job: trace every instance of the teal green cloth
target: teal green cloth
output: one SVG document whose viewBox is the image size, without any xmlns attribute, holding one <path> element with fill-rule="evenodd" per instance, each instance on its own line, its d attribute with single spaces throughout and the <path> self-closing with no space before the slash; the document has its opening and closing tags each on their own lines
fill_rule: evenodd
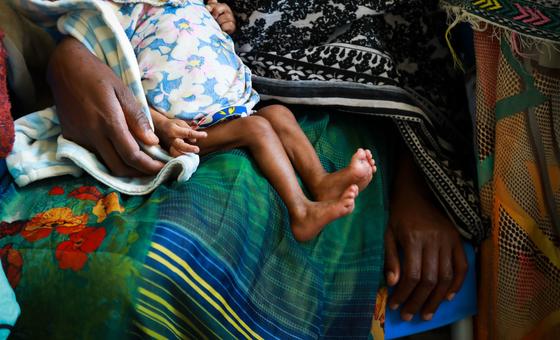
<svg viewBox="0 0 560 340">
<path fill-rule="evenodd" d="M 202 159 L 201 165 L 190 181 L 161 187 L 148 197 L 131 197 L 120 195 L 86 177 L 53 179 L 18 189 L 6 175 L 0 180 L 0 219 L 3 223 L 0 232 L 0 250 L 10 247 L 14 261 L 8 262 L 9 275 L 22 309 L 22 314 L 13 332 L 16 338 L 121 338 L 126 337 L 207 338 L 315 338 L 320 337 L 365 338 L 369 334 L 377 289 L 382 276 L 383 254 L 383 235 L 388 216 L 387 196 L 392 150 L 391 123 L 367 117 L 314 113 L 299 115 L 299 120 L 327 171 L 334 171 L 345 166 L 358 147 L 372 148 L 378 164 L 378 171 L 371 185 L 358 196 L 354 213 L 329 224 L 316 239 L 307 243 L 297 243 L 291 232 L 286 207 L 246 151 L 238 150 L 216 153 Z"/>
</svg>

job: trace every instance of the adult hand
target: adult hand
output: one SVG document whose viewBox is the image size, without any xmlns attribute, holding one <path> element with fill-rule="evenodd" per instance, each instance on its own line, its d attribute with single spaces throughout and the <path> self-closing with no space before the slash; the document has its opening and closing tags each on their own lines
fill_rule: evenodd
<svg viewBox="0 0 560 340">
<path fill-rule="evenodd" d="M 48 81 L 54 96 L 63 136 L 71 140 L 97 154 L 115 175 L 129 177 L 155 174 L 163 167 L 162 163 L 153 159 L 141 150 L 134 137 L 148 145 L 157 145 L 158 139 L 151 129 L 148 120 L 131 92 L 107 65 L 103 63 L 78 41 L 68 36 L 58 45 L 50 59 L 48 70 Z"/>
<path fill-rule="evenodd" d="M 459 233 L 449 219 L 435 204 L 431 194 L 410 155 L 402 158 L 397 174 L 391 206 L 391 213 L 385 237 L 386 252 L 385 257 L 385 269 L 388 286 L 396 286 L 388 303 L 392 310 L 401 307 L 401 318 L 406 321 L 411 320 L 414 314 L 420 311 L 424 320 L 430 320 L 444 298 L 451 300 L 460 288 L 467 272 L 468 265 Z M 399 257 L 399 247 L 402 255 L 402 263 Z"/>
<path fill-rule="evenodd" d="M 218 23 L 223 31 L 230 35 L 234 33 L 236 29 L 236 20 L 230 7 L 226 4 L 220 3 L 216 0 L 207 0 L 207 8 L 211 14 Z"/>
</svg>

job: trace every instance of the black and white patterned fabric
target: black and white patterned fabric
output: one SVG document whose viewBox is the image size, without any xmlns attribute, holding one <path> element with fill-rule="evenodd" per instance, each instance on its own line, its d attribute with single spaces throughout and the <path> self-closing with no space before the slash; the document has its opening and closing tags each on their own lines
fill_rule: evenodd
<svg viewBox="0 0 560 340">
<path fill-rule="evenodd" d="M 471 123 L 466 110 L 462 79 L 457 77 L 447 50 L 442 43 L 445 30 L 445 15 L 437 9 L 437 1 L 407 0 L 229 0 L 229 4 L 238 16 L 238 31 L 234 37 L 239 54 L 254 74 L 253 84 L 263 99 L 277 100 L 287 104 L 303 104 L 333 108 L 342 114 L 358 113 L 393 119 L 435 194 L 464 236 L 477 242 L 487 235 L 480 217 L 472 170 L 474 159 L 472 155 Z"/>
</svg>

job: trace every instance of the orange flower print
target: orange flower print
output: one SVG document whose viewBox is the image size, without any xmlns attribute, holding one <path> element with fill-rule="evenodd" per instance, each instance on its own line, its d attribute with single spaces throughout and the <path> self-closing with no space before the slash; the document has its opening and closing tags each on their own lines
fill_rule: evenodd
<svg viewBox="0 0 560 340">
<path fill-rule="evenodd" d="M 0 261 L 2 265 L 5 274 L 12 288 L 16 288 L 21 278 L 21 273 L 23 265 L 23 259 L 21 253 L 17 250 L 13 248 L 12 244 L 8 244 L 0 249 Z"/>
<path fill-rule="evenodd" d="M 54 208 L 42 213 L 40 213 L 33 217 L 25 226 L 21 234 L 28 241 L 33 242 L 48 237 L 54 228 L 61 234 L 69 234 L 77 232 L 85 228 L 88 218 L 87 214 L 81 215 L 73 215 L 72 210 L 66 207 L 61 207 L 59 208 Z"/>
<path fill-rule="evenodd" d="M 112 192 L 107 195 L 101 199 L 97 201 L 97 203 L 93 209 L 93 214 L 98 216 L 97 223 L 104 221 L 109 214 L 113 212 L 124 212 L 125 210 L 120 204 L 118 195 L 114 192 Z"/>
<path fill-rule="evenodd" d="M 88 200 L 95 201 L 99 200 L 102 196 L 102 195 L 96 187 L 92 186 L 83 186 L 76 189 L 71 192 L 70 192 L 68 196 L 76 198 L 82 200 Z"/>
<path fill-rule="evenodd" d="M 101 244 L 106 235 L 105 227 L 95 228 L 88 227 L 79 232 L 70 235 L 69 240 L 63 242 L 58 245 L 55 252 L 55 256 L 59 263 L 59 267 L 62 269 L 71 269 L 75 271 L 78 271 L 82 269 L 88 260 L 88 254 L 96 250 Z"/>
<path fill-rule="evenodd" d="M 386 305 L 388 297 L 388 291 L 386 287 L 384 287 L 379 289 L 376 297 L 376 301 L 374 313 L 371 326 L 371 332 L 375 339 L 384 339 L 385 317 Z"/>
<path fill-rule="evenodd" d="M 51 195 L 63 195 L 65 191 L 64 190 L 63 188 L 59 186 L 55 186 L 50 190 L 48 194 Z"/>
<path fill-rule="evenodd" d="M 376 303 L 374 313 L 374 320 L 375 320 L 379 321 L 381 325 L 384 325 L 385 319 L 386 306 L 388 297 L 388 291 L 386 287 L 381 287 L 378 291 L 376 298 Z"/>
</svg>

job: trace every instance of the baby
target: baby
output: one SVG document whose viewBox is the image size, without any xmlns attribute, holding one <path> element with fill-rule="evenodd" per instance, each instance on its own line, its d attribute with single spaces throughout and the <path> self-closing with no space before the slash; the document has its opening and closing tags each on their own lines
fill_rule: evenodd
<svg viewBox="0 0 560 340">
<path fill-rule="evenodd" d="M 134 48 L 142 75 L 143 86 L 149 103 L 156 132 L 162 145 L 173 157 L 194 151 L 203 155 L 222 150 L 243 147 L 249 149 L 260 168 L 288 207 L 293 235 L 298 241 L 306 241 L 316 237 L 329 222 L 351 213 L 358 193 L 369 184 L 377 168 L 369 150 L 358 149 L 347 167 L 333 173 L 325 172 L 312 146 L 289 109 L 280 105 L 270 105 L 253 113 L 253 108 L 260 98 L 252 88 L 250 71 L 235 53 L 233 42 L 229 36 L 235 29 L 235 20 L 229 6 L 211 0 L 206 4 L 201 0 L 186 0 L 176 7 L 171 5 L 155 6 L 144 4 L 112 4 Z M 296 171 L 313 196 L 314 201 L 307 198 L 298 183 Z"/>
</svg>

